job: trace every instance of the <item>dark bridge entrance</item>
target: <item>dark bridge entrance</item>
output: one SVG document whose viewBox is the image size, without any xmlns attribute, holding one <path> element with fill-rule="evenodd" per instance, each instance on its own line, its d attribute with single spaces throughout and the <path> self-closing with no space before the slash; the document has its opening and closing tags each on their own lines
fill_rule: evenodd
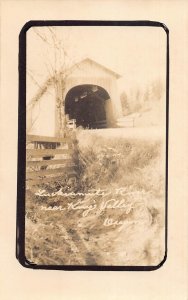
<svg viewBox="0 0 188 300">
<path fill-rule="evenodd" d="M 81 126 L 85 128 L 103 128 L 107 127 L 108 111 L 110 101 L 111 103 L 110 97 L 106 90 L 99 86 L 86 84 L 88 85 L 81 85 L 74 87 L 70 89 L 66 96 L 65 101 L 65 112 L 69 117 L 69 119 L 76 119 L 76 127 Z"/>
</svg>

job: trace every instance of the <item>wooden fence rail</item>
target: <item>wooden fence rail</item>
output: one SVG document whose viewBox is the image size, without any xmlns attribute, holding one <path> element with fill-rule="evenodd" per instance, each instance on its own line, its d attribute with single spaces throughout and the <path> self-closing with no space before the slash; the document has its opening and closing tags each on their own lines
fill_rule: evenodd
<svg viewBox="0 0 188 300">
<path fill-rule="evenodd" d="M 54 156 L 58 154 L 70 154 L 74 151 L 70 149 L 27 149 L 26 152 L 27 156 L 36 157 L 43 157 Z"/>
<path fill-rule="evenodd" d="M 27 141 L 30 142 L 41 142 L 50 143 L 48 142 L 53 143 L 65 143 L 70 141 L 70 138 L 60 137 L 50 137 L 46 136 L 32 135 L 27 135 Z"/>
<path fill-rule="evenodd" d="M 29 186 L 38 185 L 58 180 L 64 180 L 65 178 L 76 177 L 76 171 L 75 158 L 76 148 L 75 137 L 68 137 L 64 138 L 56 137 L 51 137 L 32 135 L 27 135 L 26 158 L 27 158 L 26 165 L 26 184 Z"/>
<path fill-rule="evenodd" d="M 71 159 L 52 159 L 50 160 L 34 161 L 27 161 L 27 167 L 39 167 L 43 166 L 56 165 L 60 164 L 63 165 L 69 163 L 73 162 L 72 161 Z"/>
</svg>

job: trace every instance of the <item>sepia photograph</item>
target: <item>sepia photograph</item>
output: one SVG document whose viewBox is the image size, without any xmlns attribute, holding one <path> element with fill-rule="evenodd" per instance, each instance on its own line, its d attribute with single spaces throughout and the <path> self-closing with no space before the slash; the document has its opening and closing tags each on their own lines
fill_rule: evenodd
<svg viewBox="0 0 188 300">
<path fill-rule="evenodd" d="M 108 268 L 112 267 L 137 268 L 141 270 L 155 269 L 164 263 L 166 255 L 167 181 L 167 155 L 168 77 L 167 34 L 163 26 L 157 22 L 153 25 L 144 23 L 117 25 L 91 25 L 81 24 L 61 25 L 47 24 L 42 26 L 35 24 L 26 31 L 26 75 L 26 141 L 24 147 L 26 154 L 24 186 L 24 229 L 18 223 L 19 231 L 24 230 L 24 243 L 19 247 L 24 247 L 25 261 L 32 269 L 36 266 L 52 268 L 70 266 L 85 268 L 94 266 Z M 20 201 L 18 208 L 23 207 Z"/>
<path fill-rule="evenodd" d="M 188 2 L 184 0 L 179 1 L 93 0 L 44 0 L 0 0 L 1 4 L 1 77 L 0 126 L 1 130 L 0 149 L 0 185 L 1 213 L 0 221 L 1 251 L 0 293 L 3 300 L 133 300 L 187 300 L 188 232 L 188 159 L 187 155 L 188 141 L 188 83 Z"/>
</svg>

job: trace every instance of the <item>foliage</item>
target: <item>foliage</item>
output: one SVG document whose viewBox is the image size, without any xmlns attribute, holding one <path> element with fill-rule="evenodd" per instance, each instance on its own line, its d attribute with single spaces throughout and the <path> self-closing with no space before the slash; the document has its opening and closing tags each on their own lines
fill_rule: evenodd
<svg viewBox="0 0 188 300">
<path fill-rule="evenodd" d="M 41 205 L 53 206 L 64 205 L 73 200 L 69 197 L 42 197 L 36 196 L 34 188 L 27 191 L 26 198 L 26 256 L 28 260 L 37 264 L 60 264 L 121 265 L 156 265 L 163 259 L 164 251 L 164 178 L 162 162 L 161 141 L 148 141 L 122 138 L 106 139 L 96 135 L 87 140 L 89 145 L 83 145 L 80 140 L 77 164 L 79 182 L 75 183 L 61 180 L 55 183 L 40 187 L 49 192 L 57 191 L 61 188 L 63 192 L 79 192 L 86 193 L 91 189 L 117 189 L 123 186 L 130 194 L 129 200 L 135 208 L 126 214 L 121 210 L 116 211 L 112 210 L 106 211 L 99 214 L 89 214 L 83 218 L 80 211 L 67 210 L 62 212 L 56 211 L 40 211 Z M 102 224 L 105 218 L 124 218 L 133 224 L 121 230 L 114 226 L 104 227 Z M 90 197 L 86 195 L 83 200 L 89 204 L 100 201 L 106 201 L 106 197 Z"/>
<path fill-rule="evenodd" d="M 133 89 L 128 93 L 127 94 L 124 90 L 122 93 L 120 97 L 122 106 L 123 114 L 125 116 L 133 113 L 147 111 L 147 110 L 151 110 L 154 105 L 159 105 L 159 103 L 161 99 L 164 94 L 164 87 L 161 81 L 160 80 L 156 80 L 147 85 L 144 90 L 142 90 L 138 88 Z"/>
<path fill-rule="evenodd" d="M 70 72 L 69 68 L 72 62 L 68 55 L 68 44 L 65 38 L 63 37 L 60 38 L 57 33 L 56 27 L 50 26 L 45 28 L 36 28 L 30 29 L 35 32 L 37 38 L 52 51 L 52 57 L 44 56 L 44 65 L 47 74 L 47 78 L 43 85 L 39 85 L 34 76 L 32 70 L 28 70 L 28 78 L 34 82 L 37 85 L 38 91 L 34 97 L 30 100 L 27 106 L 27 112 L 28 116 L 27 129 L 28 133 L 32 129 L 34 124 L 38 118 L 40 111 L 34 119 L 32 115 L 34 106 L 39 103 L 42 97 L 51 86 L 55 92 L 55 97 L 57 117 L 57 135 L 62 136 L 65 129 L 66 121 L 64 106 L 65 96 L 65 91 L 66 81 L 68 77 Z"/>
</svg>

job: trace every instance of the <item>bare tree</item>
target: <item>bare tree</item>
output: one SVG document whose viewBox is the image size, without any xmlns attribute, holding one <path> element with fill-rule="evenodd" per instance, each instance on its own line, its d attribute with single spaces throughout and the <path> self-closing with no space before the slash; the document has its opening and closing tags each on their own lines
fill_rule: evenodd
<svg viewBox="0 0 188 300">
<path fill-rule="evenodd" d="M 66 130 L 66 122 L 64 104 L 65 106 L 65 93 L 66 81 L 70 73 L 69 67 L 72 62 L 68 54 L 68 42 L 63 38 L 59 38 L 55 27 L 48 27 L 40 29 L 34 27 L 33 29 L 36 35 L 47 47 L 53 54 L 53 58 L 46 57 L 45 66 L 47 72 L 48 78 L 42 86 L 38 83 L 30 69 L 28 75 L 33 82 L 37 85 L 38 89 L 37 94 L 33 97 L 29 103 L 27 108 L 32 111 L 33 107 L 39 102 L 43 94 L 48 90 L 49 86 L 53 86 L 55 93 L 56 112 L 57 124 L 57 133 L 59 136 L 63 136 Z M 30 122 L 29 128 L 30 130 L 36 121 L 37 116 Z"/>
</svg>

